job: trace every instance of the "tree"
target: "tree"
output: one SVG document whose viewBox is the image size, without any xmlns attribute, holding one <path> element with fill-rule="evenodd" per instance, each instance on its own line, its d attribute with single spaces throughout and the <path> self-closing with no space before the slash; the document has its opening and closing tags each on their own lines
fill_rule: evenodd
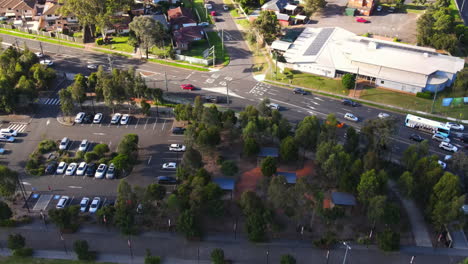
<svg viewBox="0 0 468 264">
<path fill-rule="evenodd" d="M 375 223 L 376 222 L 383 222 L 385 214 L 385 211 L 387 203 L 387 197 L 384 195 L 379 195 L 372 197 L 369 202 L 369 205 L 367 211 L 367 216 L 369 220 Z"/>
<path fill-rule="evenodd" d="M 65 89 L 61 89 L 58 93 L 60 101 L 60 107 L 62 112 L 66 115 L 70 115 L 72 112 L 74 108 L 73 100 L 72 99 L 72 95 L 69 90 Z"/>
<path fill-rule="evenodd" d="M 457 75 L 453 88 L 456 91 L 463 91 L 465 96 L 468 90 L 468 67 L 464 67 Z M 468 31 L 464 36 L 464 37 L 468 37 Z"/>
<path fill-rule="evenodd" d="M 213 148 L 214 147 L 220 143 L 220 133 L 218 128 L 213 126 L 211 126 L 206 129 L 199 131 L 197 138 L 197 145 L 209 148 Z"/>
<path fill-rule="evenodd" d="M 255 20 L 253 23 L 253 25 L 263 37 L 265 41 L 269 44 L 273 42 L 276 37 L 277 34 L 279 34 L 281 28 L 276 15 L 273 11 L 261 11 L 259 15 Z"/>
<path fill-rule="evenodd" d="M 203 112 L 204 112 L 204 108 L 202 100 L 200 96 L 196 96 L 194 100 L 194 105 L 192 115 L 193 116 L 195 120 L 200 121 L 202 120 Z"/>
<path fill-rule="evenodd" d="M 158 256 L 152 256 L 150 251 L 149 250 L 148 248 L 146 251 L 145 261 L 144 259 L 144 264 L 160 264 L 161 262 L 161 258 Z"/>
<path fill-rule="evenodd" d="M 165 37 L 165 31 L 162 25 L 159 21 L 155 21 L 152 17 L 146 16 L 136 16 L 133 20 L 129 25 L 130 29 L 134 32 L 136 36 L 140 46 L 146 51 L 146 58 L 148 59 L 149 50 L 152 46 L 160 43 Z"/>
<path fill-rule="evenodd" d="M 415 185 L 413 176 L 412 176 L 411 172 L 407 171 L 405 171 L 400 177 L 398 181 L 398 184 L 404 196 L 405 195 L 407 197 L 411 197 L 414 191 L 414 185 Z"/>
<path fill-rule="evenodd" d="M 246 218 L 245 224 L 248 236 L 249 241 L 254 242 L 262 242 L 266 240 L 266 234 L 268 222 L 266 220 L 265 212 L 254 212 L 254 213 L 247 215 Z"/>
<path fill-rule="evenodd" d="M 86 96 L 86 92 L 87 86 L 85 77 L 81 74 L 77 74 L 74 79 L 74 83 L 66 89 L 70 90 L 69 91 L 73 100 L 77 102 L 81 105 L 83 102 Z"/>
<path fill-rule="evenodd" d="M 104 156 L 104 154 L 110 151 L 108 145 L 106 144 L 100 143 L 102 144 L 98 144 L 94 146 L 93 151 L 95 153 L 100 157 Z"/>
<path fill-rule="evenodd" d="M 5 202 L 1 201 L 0 202 L 0 221 L 6 220 L 11 218 L 13 214 L 9 206 Z"/>
<path fill-rule="evenodd" d="M 300 122 L 295 132 L 295 136 L 296 144 L 301 147 L 305 150 L 315 150 L 316 146 L 317 146 L 318 138 L 320 134 L 320 122 L 316 116 L 307 116 Z"/>
<path fill-rule="evenodd" d="M 284 255 L 281 256 L 280 264 L 296 264 L 296 259 L 292 256 L 288 254 Z"/>
<path fill-rule="evenodd" d="M 272 175 L 276 173 L 277 169 L 277 163 L 275 158 L 271 157 L 267 157 L 263 159 L 261 163 L 261 169 L 263 176 L 267 177 L 271 177 Z"/>
<path fill-rule="evenodd" d="M 76 254 L 77 254 L 78 260 L 85 261 L 94 261 L 96 258 L 96 253 L 92 251 L 89 251 L 89 246 L 87 241 L 85 240 L 76 240 L 73 244 L 73 248 Z"/>
<path fill-rule="evenodd" d="M 78 205 L 77 205 L 66 207 L 62 209 L 49 209 L 48 214 L 53 223 L 58 226 L 61 230 L 69 230 L 73 232 L 77 230 L 79 226 L 78 220 L 79 220 L 78 214 L 80 209 Z"/>
<path fill-rule="evenodd" d="M 356 80 L 355 79 L 355 75 L 348 73 L 347 73 L 343 75 L 342 79 L 342 83 L 343 87 L 349 90 L 354 88 Z"/>
<path fill-rule="evenodd" d="M 216 249 L 213 249 L 210 256 L 211 258 L 211 262 L 214 264 L 223 264 L 225 263 L 225 259 L 224 252 L 223 250 L 219 248 L 214 248 Z"/>
<path fill-rule="evenodd" d="M 378 234 L 377 235 L 377 243 L 380 249 L 384 250 L 385 251 L 397 251 L 400 247 L 400 234 L 397 233 L 388 228 L 386 230 Z"/>
<path fill-rule="evenodd" d="M 182 165 L 187 168 L 193 170 L 199 169 L 199 168 L 203 167 L 203 164 L 202 157 L 199 151 L 190 146 L 189 145 L 183 155 L 182 160 Z"/>
<path fill-rule="evenodd" d="M 452 170 L 463 179 L 467 179 L 465 178 L 468 177 L 468 155 L 463 152 L 460 151 L 453 154 L 451 159 L 449 161 Z"/>
<path fill-rule="evenodd" d="M 461 211 L 460 209 L 464 202 L 464 196 L 460 196 L 460 185 L 458 176 L 454 175 L 450 173 L 446 172 L 434 187 L 433 191 L 431 196 L 429 209 L 431 218 L 433 222 L 437 228 L 441 229 L 443 225 L 448 224 L 461 216 Z"/>
<path fill-rule="evenodd" d="M 363 165 L 361 159 L 357 158 L 359 159 L 354 160 L 349 170 L 349 171 L 344 172 L 342 176 L 339 179 L 339 189 L 347 192 L 354 193 L 356 192 L 357 185 L 359 184 L 361 173 L 362 175 L 363 169 Z"/>
<path fill-rule="evenodd" d="M 336 141 L 336 130 L 338 122 L 334 113 L 327 115 L 325 122 L 321 127 L 321 132 L 319 136 L 319 141 Z"/>
<path fill-rule="evenodd" d="M 287 181 L 285 177 L 281 175 L 279 175 L 272 178 L 268 187 L 268 200 L 273 204 L 274 208 L 279 209 L 285 209 L 291 203 L 290 194 L 289 196 Z"/>
<path fill-rule="evenodd" d="M 298 147 L 293 137 L 289 136 L 282 140 L 282 141 L 280 145 L 280 156 L 282 160 L 286 162 L 297 161 L 298 157 Z"/>
<path fill-rule="evenodd" d="M 151 108 L 150 104 L 147 103 L 146 100 L 142 100 L 140 104 L 143 115 L 144 113 L 147 116 L 151 115 L 150 114 L 150 108 Z"/>
<path fill-rule="evenodd" d="M 346 133 L 344 148 L 346 152 L 351 153 L 349 154 L 355 153 L 358 151 L 359 147 L 359 135 L 356 131 L 352 126 L 351 126 L 347 128 Z"/>
<path fill-rule="evenodd" d="M 217 128 L 221 127 L 221 114 L 218 110 L 216 106 L 217 105 L 211 105 L 210 107 L 206 107 L 203 109 L 203 113 L 201 118 L 201 122 L 207 127 L 212 127 Z"/>
<path fill-rule="evenodd" d="M 117 147 L 118 153 L 123 154 L 130 156 L 134 155 L 135 153 L 138 149 L 138 143 L 139 139 L 137 134 L 126 134 L 122 139 Z M 133 159 L 136 157 L 132 157 Z"/>
<path fill-rule="evenodd" d="M 327 2 L 324 0 L 305 0 L 303 4 L 304 4 L 304 9 L 307 14 L 311 15 L 316 12 L 320 10 L 326 6 Z"/>
<path fill-rule="evenodd" d="M 198 237 L 201 235 L 201 231 L 197 222 L 195 214 L 191 211 L 190 210 L 186 210 L 181 213 L 181 214 L 178 219 L 177 224 L 177 230 L 185 235 L 185 237 L 189 239 Z"/>
<path fill-rule="evenodd" d="M 229 176 L 233 176 L 238 173 L 238 168 L 235 162 L 231 160 L 225 160 L 227 161 L 223 161 L 223 162 L 221 165 L 221 170 L 224 175 Z"/>
<path fill-rule="evenodd" d="M 260 147 L 256 140 L 252 137 L 246 137 L 248 138 L 244 138 L 243 151 L 244 155 L 248 157 L 252 157 L 256 155 L 257 155 L 260 150 Z"/>
<path fill-rule="evenodd" d="M 385 150 L 388 149 L 390 137 L 396 132 L 396 119 L 392 118 L 386 118 L 382 119 L 373 119 L 367 120 L 361 130 L 362 135 L 364 136 L 370 149 L 378 155 Z"/>
<path fill-rule="evenodd" d="M 155 201 L 159 201 L 163 200 L 166 195 L 166 190 L 165 186 L 154 183 L 149 185 L 148 185 L 146 189 L 146 197 L 150 200 Z"/>
<path fill-rule="evenodd" d="M 0 195 L 4 197 L 8 197 L 14 194 L 16 190 L 16 186 L 18 179 L 18 173 L 15 171 L 11 170 L 7 167 L 3 165 L 0 165 Z"/>
<path fill-rule="evenodd" d="M 378 176 L 375 170 L 370 170 L 365 172 L 361 175 L 361 179 L 359 185 L 357 186 L 358 196 L 362 203 L 368 205 L 371 199 L 377 195 L 380 191 L 382 187 L 383 182 L 382 181 Z"/>
<path fill-rule="evenodd" d="M 118 155 L 114 157 L 111 161 L 111 163 L 115 165 L 116 170 L 123 172 L 123 173 L 125 176 L 127 172 L 129 172 L 132 166 L 132 159 L 126 154 L 118 154 Z"/>
<path fill-rule="evenodd" d="M 21 234 L 17 233 L 13 234 L 9 234 L 8 237 L 7 243 L 7 247 L 12 250 L 16 250 L 21 249 L 25 247 L 25 239 Z"/>
</svg>

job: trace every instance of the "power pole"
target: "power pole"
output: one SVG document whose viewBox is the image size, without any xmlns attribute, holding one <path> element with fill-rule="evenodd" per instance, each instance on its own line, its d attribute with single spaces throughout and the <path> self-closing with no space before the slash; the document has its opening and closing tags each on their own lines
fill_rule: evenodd
<svg viewBox="0 0 468 264">
<path fill-rule="evenodd" d="M 224 30 L 223 28 L 221 32 L 222 46 L 222 58 L 224 61 Z"/>
<path fill-rule="evenodd" d="M 275 80 L 277 80 L 277 75 L 278 69 L 277 65 L 278 59 L 278 54 L 279 53 L 275 52 Z"/>
<path fill-rule="evenodd" d="M 213 66 L 215 66 L 215 57 L 216 59 L 215 52 L 215 47 L 213 44 L 213 52 L 212 50 L 213 58 Z"/>
<path fill-rule="evenodd" d="M 226 87 L 227 101 L 228 106 L 230 104 L 229 95 L 228 84 L 226 81 Z"/>
<path fill-rule="evenodd" d="M 433 112 L 435 101 L 437 97 L 438 87 L 437 89 L 436 87 L 435 92 L 431 108 L 431 113 L 433 113 Z"/>
<path fill-rule="evenodd" d="M 355 97 L 356 90 L 357 86 L 357 84 L 359 73 L 359 66 L 357 69 L 357 76 L 356 76 L 354 88 L 353 97 Z"/>
<path fill-rule="evenodd" d="M 168 86 L 167 75 L 166 71 L 164 71 L 165 82 L 165 86 L 167 93 L 168 91 Z"/>
<path fill-rule="evenodd" d="M 42 44 L 42 42 L 39 42 L 40 50 L 41 50 L 41 54 L 44 54 Z"/>
</svg>

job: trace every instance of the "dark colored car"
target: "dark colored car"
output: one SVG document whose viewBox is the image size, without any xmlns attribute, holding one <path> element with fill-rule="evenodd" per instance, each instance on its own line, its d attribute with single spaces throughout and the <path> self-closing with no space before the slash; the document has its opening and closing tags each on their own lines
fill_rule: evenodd
<svg viewBox="0 0 468 264">
<path fill-rule="evenodd" d="M 104 203 L 102 207 L 110 206 L 114 206 L 115 205 L 115 201 L 111 199 L 107 199 Z"/>
<path fill-rule="evenodd" d="M 89 163 L 85 172 L 85 175 L 89 177 L 94 177 L 94 176 L 96 169 L 96 164 L 94 163 L 90 163 L 90 165 Z"/>
<path fill-rule="evenodd" d="M 424 139 L 420 136 L 416 134 L 411 134 L 409 138 L 411 140 L 419 142 L 423 141 Z"/>
<path fill-rule="evenodd" d="M 175 127 L 172 129 L 172 133 L 175 134 L 183 134 L 185 132 L 185 128 L 181 127 Z"/>
<path fill-rule="evenodd" d="M 83 119 L 83 123 L 85 123 L 89 124 L 93 122 L 94 115 L 89 113 L 87 113 Z"/>
<path fill-rule="evenodd" d="M 54 174 L 56 170 L 57 166 L 57 162 L 55 161 L 53 161 L 49 163 L 46 168 L 45 171 L 46 174 Z"/>
<path fill-rule="evenodd" d="M 351 100 L 347 99 L 343 99 L 342 104 L 345 105 L 355 107 L 360 106 L 360 104 Z"/>
<path fill-rule="evenodd" d="M 178 183 L 177 179 L 173 178 L 174 177 L 164 176 L 159 176 L 155 178 L 157 179 L 156 180 L 158 184 L 160 184 L 173 185 Z"/>
<path fill-rule="evenodd" d="M 298 94 L 305 95 L 309 94 L 309 92 L 304 90 L 305 89 L 298 88 L 294 88 L 293 91 L 294 94 Z"/>
</svg>

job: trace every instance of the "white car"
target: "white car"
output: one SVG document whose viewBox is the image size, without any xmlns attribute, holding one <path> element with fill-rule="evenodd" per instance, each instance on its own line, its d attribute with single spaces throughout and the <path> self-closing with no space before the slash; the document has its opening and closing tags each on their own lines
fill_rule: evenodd
<svg viewBox="0 0 468 264">
<path fill-rule="evenodd" d="M 94 213 L 99 209 L 101 201 L 101 198 L 99 197 L 94 197 L 91 203 L 89 210 L 90 213 Z"/>
<path fill-rule="evenodd" d="M 354 115 L 350 113 L 346 113 L 344 116 L 345 119 L 352 121 L 357 122 L 359 121 L 358 117 L 357 117 Z"/>
<path fill-rule="evenodd" d="M 106 174 L 106 178 L 109 179 L 114 179 L 115 177 L 115 167 L 113 163 L 111 163 L 108 168 Z"/>
<path fill-rule="evenodd" d="M 122 116 L 120 113 L 116 113 L 112 116 L 111 123 L 112 124 L 118 124 Z"/>
<path fill-rule="evenodd" d="M 176 162 L 167 162 L 169 163 L 165 163 L 162 165 L 162 169 L 167 170 L 175 170 L 177 169 L 177 165 Z"/>
<path fill-rule="evenodd" d="M 437 133 L 433 135 L 432 138 L 432 139 L 437 141 L 442 142 L 450 143 L 450 139 L 442 135 L 442 134 Z"/>
<path fill-rule="evenodd" d="M 211 10 L 213 8 L 211 4 L 205 4 L 205 8 L 209 10 Z"/>
<path fill-rule="evenodd" d="M 67 165 L 67 163 L 62 161 L 63 162 L 60 162 L 56 170 L 56 174 L 63 174 L 67 168 L 68 163 Z"/>
<path fill-rule="evenodd" d="M 169 151 L 182 152 L 184 152 L 186 150 L 186 146 L 185 145 L 177 144 L 171 144 L 169 148 Z"/>
<path fill-rule="evenodd" d="M 93 123 L 97 124 L 101 123 L 103 116 L 103 114 L 102 113 L 99 113 L 95 114 L 95 115 L 93 119 Z"/>
<path fill-rule="evenodd" d="M 70 142 L 70 140 L 66 137 L 64 137 L 61 141 L 59 146 L 59 150 L 66 150 Z"/>
<path fill-rule="evenodd" d="M 95 178 L 100 179 L 102 179 L 104 176 L 107 169 L 107 165 L 105 164 L 100 164 L 98 167 L 98 168 L 95 173 Z"/>
<path fill-rule="evenodd" d="M 75 123 L 79 123 L 78 124 L 82 123 L 85 116 L 85 113 L 84 112 L 80 112 L 76 115 L 75 119 Z"/>
<path fill-rule="evenodd" d="M 440 160 L 438 160 L 438 164 L 443 168 L 441 169 L 445 169 L 447 165 L 446 163 Z"/>
<path fill-rule="evenodd" d="M 210 24 L 207 22 L 202 22 L 197 25 L 204 27 L 208 27 Z"/>
<path fill-rule="evenodd" d="M 35 55 L 39 58 L 43 58 L 44 56 L 44 54 L 40 52 L 36 52 Z"/>
<path fill-rule="evenodd" d="M 0 129 L 0 133 L 1 135 L 10 136 L 16 137 L 18 134 L 18 132 L 16 130 L 7 128 L 5 129 Z"/>
<path fill-rule="evenodd" d="M 228 9 L 230 8 L 226 5 L 223 5 L 223 9 L 226 11 L 230 10 Z"/>
<path fill-rule="evenodd" d="M 444 161 L 450 161 L 448 160 L 452 159 L 452 155 L 445 155 L 444 157 Z"/>
<path fill-rule="evenodd" d="M 378 5 L 380 6 L 377 6 L 376 10 L 377 12 L 381 12 L 383 8 L 381 7 L 383 6 Z"/>
<path fill-rule="evenodd" d="M 454 153 L 458 151 L 458 148 L 455 146 L 447 142 L 442 142 L 439 144 L 439 148 L 440 148 L 447 151 L 454 152 Z"/>
<path fill-rule="evenodd" d="M 79 146 L 78 152 L 79 151 L 85 152 L 88 149 L 89 145 L 89 143 L 87 139 L 83 139 L 85 140 L 82 140 Z"/>
<path fill-rule="evenodd" d="M 0 135 L 0 141 L 5 142 L 14 142 L 15 140 L 15 138 L 11 136 L 4 135 Z"/>
<path fill-rule="evenodd" d="M 124 114 L 121 119 L 120 122 L 121 125 L 126 125 L 128 124 L 130 119 L 130 115 L 128 114 Z"/>
<path fill-rule="evenodd" d="M 76 170 L 78 166 L 78 164 L 73 162 L 74 163 L 70 163 L 67 168 L 65 174 L 66 175 L 70 176 L 74 175 Z"/>
<path fill-rule="evenodd" d="M 80 203 L 80 211 L 84 213 L 84 211 L 85 213 L 89 204 L 90 200 L 88 197 L 83 197 Z"/>
<path fill-rule="evenodd" d="M 76 171 L 76 175 L 81 176 L 83 176 L 84 175 L 87 168 L 87 163 L 85 162 L 81 162 L 78 167 Z"/>
<path fill-rule="evenodd" d="M 378 118 L 383 119 L 390 117 L 390 115 L 386 113 L 379 113 L 378 116 Z"/>
<path fill-rule="evenodd" d="M 464 126 L 461 124 L 453 122 L 448 122 L 445 124 L 451 128 L 449 129 L 460 130 L 464 130 Z"/>
<path fill-rule="evenodd" d="M 56 209 L 61 209 L 65 208 L 68 203 L 69 199 L 69 197 L 67 196 L 62 196 L 56 206 Z"/>
<path fill-rule="evenodd" d="M 91 70 L 96 70 L 98 67 L 98 65 L 94 64 L 87 64 L 87 68 Z"/>
<path fill-rule="evenodd" d="M 47 60 L 48 59 L 44 60 L 40 60 L 40 64 L 43 65 L 47 66 L 51 66 L 53 65 L 53 61 L 51 60 Z"/>
<path fill-rule="evenodd" d="M 271 109 L 276 110 L 280 110 L 280 106 L 279 105 L 274 103 L 271 103 L 268 105 Z"/>
</svg>

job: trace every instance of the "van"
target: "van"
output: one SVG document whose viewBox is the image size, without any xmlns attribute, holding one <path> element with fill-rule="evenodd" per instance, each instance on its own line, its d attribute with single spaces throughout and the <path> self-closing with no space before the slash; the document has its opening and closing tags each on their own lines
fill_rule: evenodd
<svg viewBox="0 0 468 264">
<path fill-rule="evenodd" d="M 0 129 L 0 134 L 2 135 L 11 136 L 15 136 L 13 137 L 17 136 L 17 131 L 12 129 L 6 128 L 4 129 Z"/>
<path fill-rule="evenodd" d="M 449 143 L 450 141 L 450 139 L 446 137 L 439 133 L 437 133 L 433 135 L 432 138 L 432 139 L 440 142 L 444 142 Z"/>
</svg>

